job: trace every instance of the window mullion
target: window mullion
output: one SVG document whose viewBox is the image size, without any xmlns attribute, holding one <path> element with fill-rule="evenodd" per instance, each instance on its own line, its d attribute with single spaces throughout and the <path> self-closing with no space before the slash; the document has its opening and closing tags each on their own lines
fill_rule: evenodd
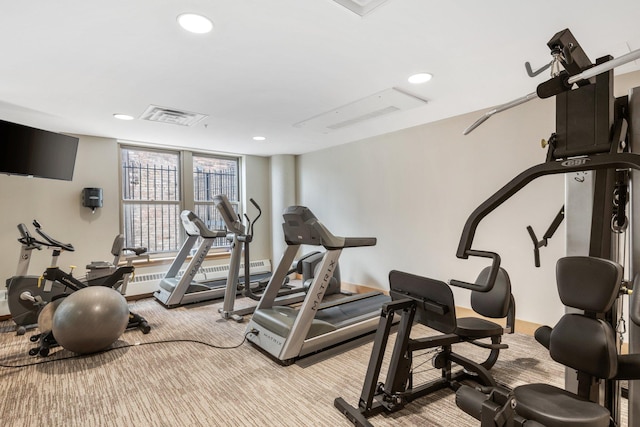
<svg viewBox="0 0 640 427">
<path fill-rule="evenodd" d="M 194 168 L 193 163 L 193 154 L 189 151 L 181 151 L 181 182 L 182 186 L 181 191 L 182 198 L 183 203 L 182 208 L 188 210 L 195 211 L 194 182 L 194 176 L 193 172 Z"/>
</svg>

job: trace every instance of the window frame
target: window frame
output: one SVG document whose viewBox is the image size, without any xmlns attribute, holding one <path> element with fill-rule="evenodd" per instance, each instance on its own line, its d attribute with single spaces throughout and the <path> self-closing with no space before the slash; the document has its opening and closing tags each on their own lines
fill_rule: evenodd
<svg viewBox="0 0 640 427">
<path fill-rule="evenodd" d="M 123 141 L 119 141 L 118 149 L 119 202 L 119 222 L 121 231 L 125 233 L 125 206 L 132 203 L 149 205 L 170 203 L 173 201 L 133 200 L 124 200 L 123 173 L 123 157 L 121 152 L 125 149 L 163 153 L 178 154 L 178 199 L 176 203 L 178 207 L 178 214 L 184 210 L 196 211 L 196 205 L 214 205 L 212 200 L 203 201 L 195 200 L 193 157 L 201 157 L 236 161 L 236 180 L 238 200 L 229 200 L 241 213 L 243 196 L 243 170 L 244 157 L 240 155 L 223 154 L 211 151 L 182 149 L 173 147 L 153 146 L 142 145 Z M 179 251 L 187 236 L 178 218 L 178 231 L 177 248 L 166 251 L 153 251 L 148 253 L 152 257 L 164 257 L 172 255 Z M 228 252 L 231 243 L 221 237 L 219 244 L 212 246 L 209 252 L 211 254 Z M 226 244 L 221 245 L 222 241 Z"/>
</svg>

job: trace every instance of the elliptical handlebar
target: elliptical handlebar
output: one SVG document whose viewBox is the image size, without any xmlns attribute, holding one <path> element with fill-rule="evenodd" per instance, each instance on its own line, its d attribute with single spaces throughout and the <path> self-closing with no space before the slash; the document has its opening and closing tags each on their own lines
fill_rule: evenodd
<svg viewBox="0 0 640 427">
<path fill-rule="evenodd" d="M 250 220 L 246 213 L 244 215 L 248 222 L 249 235 L 253 237 L 253 229 L 254 225 L 258 220 L 262 214 L 262 211 L 260 207 L 256 201 L 252 198 L 250 198 L 250 201 L 258 211 L 258 215 L 256 217 L 253 221 Z"/>
<path fill-rule="evenodd" d="M 226 195 L 222 194 L 213 196 L 214 204 L 218 210 L 229 232 L 240 236 L 245 234 L 245 228 L 240 217 L 234 210 Z"/>
<path fill-rule="evenodd" d="M 262 215 L 262 210 L 258 203 L 251 197 L 250 201 L 258 211 L 258 215 L 255 219 L 251 220 L 245 212 L 242 216 L 236 213 L 232 205 L 225 194 L 220 194 L 213 197 L 214 203 L 218 210 L 229 232 L 234 234 L 242 239 L 252 238 L 254 231 L 254 225 Z M 246 223 L 246 227 L 242 220 L 243 216 Z"/>
</svg>

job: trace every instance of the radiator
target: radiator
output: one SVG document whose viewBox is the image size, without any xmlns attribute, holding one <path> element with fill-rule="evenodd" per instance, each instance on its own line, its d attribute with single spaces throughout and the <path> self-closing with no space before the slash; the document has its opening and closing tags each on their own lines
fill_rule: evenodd
<svg viewBox="0 0 640 427">
<path fill-rule="evenodd" d="M 135 295 L 154 292 L 158 287 L 158 283 L 164 276 L 166 272 L 142 273 L 138 273 L 143 268 L 139 268 L 136 272 L 135 277 L 129 281 L 127 289 L 127 295 Z M 195 281 L 213 281 L 227 278 L 229 270 L 229 263 L 220 265 L 202 266 L 195 277 Z M 257 260 L 250 262 L 250 274 L 254 274 L 267 273 L 271 272 L 271 265 L 270 260 Z M 244 263 L 241 263 L 239 277 L 244 277 Z M 185 270 L 180 270 L 177 277 L 181 277 Z"/>
</svg>

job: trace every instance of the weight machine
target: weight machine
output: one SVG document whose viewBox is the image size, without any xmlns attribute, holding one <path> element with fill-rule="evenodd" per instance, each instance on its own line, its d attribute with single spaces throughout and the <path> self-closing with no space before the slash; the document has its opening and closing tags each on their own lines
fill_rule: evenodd
<svg viewBox="0 0 640 427">
<path fill-rule="evenodd" d="M 553 59 L 551 68 L 555 71 L 551 79 L 539 85 L 536 92 L 491 110 L 464 131 L 466 135 L 494 114 L 535 98 L 556 97 L 556 130 L 548 140 L 548 149 L 545 163 L 531 167 L 516 177 L 477 208 L 466 222 L 456 256 L 464 259 L 478 251 L 471 249 L 477 226 L 483 218 L 533 180 L 541 176 L 553 174 L 565 174 L 567 185 L 565 212 L 567 220 L 567 255 L 583 255 L 610 260 L 627 266 L 627 277 L 620 283 L 617 301 L 602 317 L 616 331 L 625 290 L 632 287 L 632 278 L 640 273 L 640 214 L 640 190 L 633 186 L 633 177 L 640 174 L 640 157 L 636 145 L 640 144 L 640 88 L 633 89 L 628 96 L 613 98 L 613 69 L 640 57 L 640 49 L 615 59 L 609 56 L 599 58 L 593 65 L 570 31 L 566 29 L 557 33 L 548 43 Z M 621 388 L 619 382 L 614 380 L 597 381 L 583 374 L 575 384 L 574 373 L 566 371 L 566 388 L 571 390 L 588 388 L 589 400 L 599 402 L 610 412 L 613 422 L 619 423 Z M 636 425 L 640 416 L 640 401 L 633 397 L 637 391 L 637 381 L 630 381 L 628 396 L 629 408 L 629 425 Z M 629 332 L 629 349 L 631 353 L 640 353 L 640 327 L 631 322 Z M 572 179 L 577 172 L 585 173 L 580 180 Z M 622 236 L 625 232 L 629 234 L 628 245 Z"/>
</svg>

